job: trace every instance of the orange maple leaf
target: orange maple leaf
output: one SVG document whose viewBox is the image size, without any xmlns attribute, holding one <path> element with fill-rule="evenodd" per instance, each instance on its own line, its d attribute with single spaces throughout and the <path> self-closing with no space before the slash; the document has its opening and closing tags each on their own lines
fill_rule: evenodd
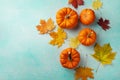
<svg viewBox="0 0 120 80">
<path fill-rule="evenodd" d="M 52 31 L 55 27 L 53 20 L 50 18 L 47 20 L 47 22 L 44 20 L 40 20 L 40 24 L 36 26 L 37 30 L 40 31 L 40 34 L 44 34 L 50 32 L 48 31 Z"/>
<path fill-rule="evenodd" d="M 94 76 L 91 68 L 87 67 L 80 67 L 74 70 L 76 71 L 75 74 L 75 80 L 79 80 L 80 77 L 81 79 L 82 80 L 87 80 L 88 76 L 90 78 L 94 78 Z"/>
</svg>

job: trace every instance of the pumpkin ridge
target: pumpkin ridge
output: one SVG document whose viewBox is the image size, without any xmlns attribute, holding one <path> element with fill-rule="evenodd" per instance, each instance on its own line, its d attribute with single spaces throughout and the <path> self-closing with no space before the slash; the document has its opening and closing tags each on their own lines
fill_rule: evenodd
<svg viewBox="0 0 120 80">
<path fill-rule="evenodd" d="M 66 68 L 71 69 L 75 68 L 79 63 L 80 59 L 80 55 L 78 51 L 76 49 L 72 48 L 67 48 L 63 50 L 60 55 L 60 62 L 62 66 Z"/>
<path fill-rule="evenodd" d="M 86 25 L 89 25 L 93 23 L 95 19 L 95 12 L 91 9 L 83 9 L 80 14 L 80 22 Z"/>
<path fill-rule="evenodd" d="M 56 21 L 59 27 L 60 26 L 62 28 L 68 29 L 72 29 L 75 28 L 78 22 L 78 16 L 76 11 L 70 8 L 66 7 L 61 9 L 56 13 Z M 60 19 L 59 20 L 59 18 L 60 18 Z"/>
<path fill-rule="evenodd" d="M 96 39 L 96 35 L 95 31 L 89 28 L 85 28 L 81 30 L 78 35 L 78 38 L 80 42 L 81 43 L 86 46 L 89 46 L 95 43 Z"/>
</svg>

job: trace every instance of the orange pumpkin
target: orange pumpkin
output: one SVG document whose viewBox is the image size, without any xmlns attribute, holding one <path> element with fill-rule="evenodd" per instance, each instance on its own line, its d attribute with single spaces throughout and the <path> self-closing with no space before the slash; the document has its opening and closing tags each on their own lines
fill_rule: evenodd
<svg viewBox="0 0 120 80">
<path fill-rule="evenodd" d="M 83 9 L 80 14 L 80 22 L 86 25 L 89 25 L 93 23 L 95 19 L 95 12 L 91 9 Z"/>
<path fill-rule="evenodd" d="M 96 39 L 96 32 L 93 30 L 89 28 L 86 28 L 82 29 L 79 33 L 78 38 L 81 44 L 86 45 L 84 46 L 89 46 L 95 43 Z"/>
<path fill-rule="evenodd" d="M 69 69 L 73 69 L 73 68 L 77 67 L 77 66 L 79 63 L 80 59 L 80 55 L 78 51 L 76 49 L 72 48 L 68 48 L 66 49 L 65 49 L 61 52 L 60 57 L 60 61 L 62 66 Z"/>
<path fill-rule="evenodd" d="M 61 9 L 56 13 L 56 21 L 58 25 L 62 28 L 71 29 L 75 28 L 78 22 L 78 16 L 77 12 L 70 8 L 66 7 Z"/>
</svg>

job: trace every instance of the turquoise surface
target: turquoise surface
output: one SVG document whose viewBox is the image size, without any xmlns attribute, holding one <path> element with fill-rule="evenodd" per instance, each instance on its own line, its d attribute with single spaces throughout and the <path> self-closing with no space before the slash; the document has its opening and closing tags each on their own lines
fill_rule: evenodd
<svg viewBox="0 0 120 80">
<path fill-rule="evenodd" d="M 38 31 L 37 31 L 35 26 L 38 24 L 40 19 L 44 19 L 46 20 L 51 17 L 55 22 L 55 15 L 57 10 L 64 7 L 70 7 L 74 9 L 71 5 L 68 5 L 68 0 L 0 0 L 0 80 L 74 80 L 74 70 L 64 69 L 66 68 L 61 67 L 59 60 L 59 55 L 61 51 L 65 48 L 69 47 L 67 39 L 65 43 L 62 47 L 58 48 L 56 46 L 52 46 L 47 43 L 52 39 L 47 35 L 39 35 Z M 101 44 L 102 45 L 106 43 L 110 43 L 112 47 L 114 52 L 118 52 L 117 53 L 115 60 L 113 60 L 113 64 L 112 65 L 104 66 L 100 66 L 100 67 L 97 73 L 95 73 L 97 67 L 99 63 L 89 55 L 93 53 L 93 46 L 87 47 L 80 45 L 78 49 L 77 49 L 81 54 L 81 60 L 80 65 L 84 65 L 86 61 L 85 54 L 89 54 L 88 59 L 87 66 L 93 68 L 94 69 L 94 80 L 116 80 L 120 80 L 120 19 L 120 1 L 118 0 L 102 0 L 103 4 L 102 8 L 96 12 L 97 18 L 102 17 L 110 20 L 110 24 L 111 28 L 109 30 L 105 31 L 101 29 L 98 25 L 94 24 L 90 26 L 93 29 L 97 32 L 97 42 Z M 92 1 L 90 0 L 83 0 L 85 1 L 85 5 L 84 6 L 80 6 L 77 10 L 78 14 L 83 8 L 92 8 L 91 5 Z M 85 26 L 79 24 L 80 28 L 76 31 L 71 31 L 67 30 L 65 31 L 69 33 L 69 37 L 73 37 L 77 35 L 78 31 Z M 93 80 L 93 79 L 87 79 L 89 80 Z"/>
</svg>

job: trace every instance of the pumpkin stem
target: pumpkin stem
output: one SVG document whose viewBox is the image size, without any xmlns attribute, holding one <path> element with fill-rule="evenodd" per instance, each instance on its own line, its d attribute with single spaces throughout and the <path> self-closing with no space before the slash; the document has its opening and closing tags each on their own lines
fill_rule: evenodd
<svg viewBox="0 0 120 80">
<path fill-rule="evenodd" d="M 93 32 L 90 32 L 87 36 L 87 38 L 89 38 Z"/>
<path fill-rule="evenodd" d="M 65 16 L 65 19 L 69 19 L 70 17 L 69 13 L 68 15 Z"/>
<path fill-rule="evenodd" d="M 68 58 L 71 62 L 72 61 L 71 52 L 68 52 Z"/>
</svg>

